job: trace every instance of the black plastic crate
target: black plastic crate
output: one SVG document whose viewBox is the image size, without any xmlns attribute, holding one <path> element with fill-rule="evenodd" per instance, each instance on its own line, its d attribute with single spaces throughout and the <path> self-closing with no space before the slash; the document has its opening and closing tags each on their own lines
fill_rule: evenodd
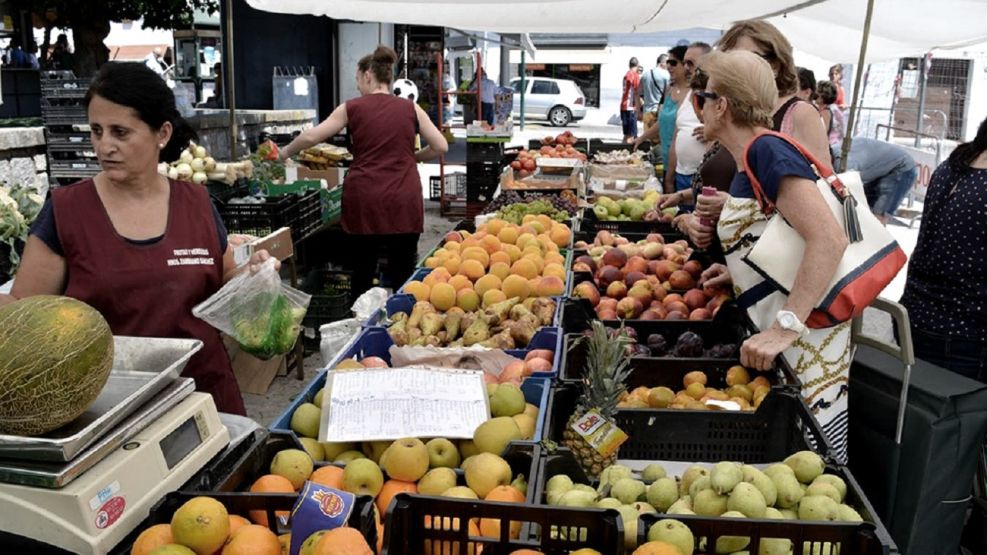
<svg viewBox="0 0 987 555">
<path fill-rule="evenodd" d="M 665 323 L 673 323 L 680 325 L 695 326 L 695 329 L 702 329 L 706 327 L 716 328 L 724 325 L 733 326 L 738 322 L 742 323 L 750 329 L 753 329 L 746 315 L 732 300 L 723 303 L 712 319 L 702 320 L 602 320 L 605 325 L 616 328 L 620 326 L 621 322 L 628 323 L 648 322 Z M 588 299 L 570 298 L 565 301 L 563 309 L 563 332 L 568 333 L 579 333 L 589 328 L 592 321 L 598 319 L 594 310 Z M 575 273 L 570 280 L 570 295 L 573 288 L 585 279 L 585 274 Z"/>
<path fill-rule="evenodd" d="M 304 218 L 305 214 L 318 214 L 321 220 L 320 191 L 310 191 L 301 196 L 287 195 L 280 197 L 269 197 L 262 203 L 224 203 L 217 207 L 221 217 L 229 232 L 263 237 L 283 227 L 290 227 L 294 237 L 303 237 L 309 225 Z"/>
<path fill-rule="evenodd" d="M 81 78 L 50 79 L 43 76 L 40 81 L 42 96 L 50 98 L 76 98 L 80 99 L 84 98 L 91 84 L 91 79 Z"/>
<path fill-rule="evenodd" d="M 67 131 L 59 132 L 46 129 L 48 147 L 70 145 L 82 148 L 87 148 L 91 149 L 93 147 L 89 131 Z"/>
<path fill-rule="evenodd" d="M 631 243 L 637 243 L 638 241 L 647 239 L 648 235 L 657 233 L 662 236 L 664 244 L 670 244 L 680 240 L 684 240 L 688 241 L 688 238 L 677 230 L 666 232 L 653 231 L 647 233 L 641 232 L 631 232 L 619 233 L 618 235 L 626 239 Z M 573 233 L 573 242 L 583 241 L 592 246 L 597 236 L 598 230 L 581 229 Z"/>
<path fill-rule="evenodd" d="M 577 549 L 588 547 L 606 554 L 622 554 L 624 536 L 621 518 L 616 510 L 578 509 L 547 507 L 400 494 L 394 500 L 388 510 L 382 555 L 461 554 L 478 552 L 482 548 L 484 555 L 506 555 L 520 549 L 535 549 L 547 555 L 565 555 Z M 494 538 L 470 535 L 468 523 L 474 519 L 495 519 L 500 521 L 501 538 Z M 521 523 L 522 531 L 519 539 L 509 539 L 510 522 Z M 543 533 L 526 534 L 525 530 L 542 530 Z M 547 532 L 554 527 L 556 534 Z"/>
<path fill-rule="evenodd" d="M 467 178 L 467 191 L 466 196 L 468 202 L 482 202 L 484 207 L 491 201 L 500 183 L 496 179 L 490 180 L 483 179 L 477 180 L 472 180 Z"/>
<path fill-rule="evenodd" d="M 298 498 L 298 494 L 260 493 L 207 493 L 174 492 L 167 495 L 151 508 L 149 516 L 134 531 L 111 551 L 111 555 L 123 555 L 128 553 L 140 532 L 153 525 L 170 523 L 173 515 L 184 503 L 197 496 L 207 495 L 223 504 L 229 513 L 245 516 L 251 511 L 265 511 L 269 528 L 278 535 L 291 532 L 289 523 L 283 523 L 276 513 L 291 512 Z M 358 496 L 355 501 L 352 512 L 346 525 L 359 531 L 371 546 L 376 546 L 377 534 L 373 498 L 369 496 Z"/>
<path fill-rule="evenodd" d="M 634 233 L 645 234 L 655 232 L 664 234 L 669 233 L 678 233 L 671 223 L 659 222 L 633 221 L 603 221 L 599 220 L 591 208 L 585 208 L 579 228 L 579 232 L 590 232 L 594 233 L 598 231 L 605 230 L 622 235 L 626 233 Z"/>
<path fill-rule="evenodd" d="M 821 454 L 825 459 L 832 460 L 832 450 L 819 425 L 800 396 L 795 392 L 777 389 L 765 398 L 758 409 L 752 412 L 738 412 L 677 409 L 658 412 L 654 409 L 619 409 L 615 416 L 615 422 L 630 438 L 620 446 L 619 456 L 623 459 L 667 461 L 737 461 L 749 464 L 777 462 L 798 451 L 811 450 Z M 545 429 L 548 440 L 560 441 L 568 421 L 575 411 L 581 389 L 576 382 L 559 382 L 550 393 Z"/>
<path fill-rule="evenodd" d="M 189 493 L 216 492 L 246 492 L 258 477 L 269 473 L 270 463 L 277 452 L 287 449 L 305 450 L 294 434 L 289 432 L 272 431 L 257 438 L 220 458 L 215 458 L 201 470 L 180 490 Z"/>
<path fill-rule="evenodd" d="M 475 162 L 471 161 L 466 163 L 467 172 L 467 176 L 472 177 L 491 177 L 499 179 L 500 174 L 503 168 L 498 161 L 491 161 Z"/>
<path fill-rule="evenodd" d="M 487 142 L 473 142 L 467 141 L 466 146 L 466 158 L 468 163 L 479 162 L 487 162 L 500 163 L 504 155 L 503 143 L 497 142 L 485 143 Z"/>
<path fill-rule="evenodd" d="M 430 188 L 430 200 L 437 201 L 444 195 L 446 197 L 465 197 L 466 193 L 467 179 L 465 173 L 452 173 L 445 175 L 446 184 L 444 192 L 441 187 L 441 180 L 440 176 L 431 176 L 429 180 Z"/>
</svg>

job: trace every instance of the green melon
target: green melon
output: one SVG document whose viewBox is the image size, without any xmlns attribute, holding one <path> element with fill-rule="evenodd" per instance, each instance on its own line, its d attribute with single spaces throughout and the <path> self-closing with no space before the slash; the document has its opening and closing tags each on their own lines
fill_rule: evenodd
<svg viewBox="0 0 987 555">
<path fill-rule="evenodd" d="M 68 297 L 56 296 L 33 296 L 0 307 L 0 434 L 32 436 L 42 434 L 67 424 L 85 411 L 99 395 L 107 381 L 113 362 L 113 336 L 109 326 L 100 313 L 85 303 Z"/>
</svg>

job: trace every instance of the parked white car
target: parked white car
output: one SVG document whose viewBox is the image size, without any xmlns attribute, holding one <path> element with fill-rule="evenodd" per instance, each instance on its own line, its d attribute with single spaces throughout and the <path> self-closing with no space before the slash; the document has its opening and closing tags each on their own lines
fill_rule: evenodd
<svg viewBox="0 0 987 555">
<path fill-rule="evenodd" d="M 565 126 L 574 121 L 579 121 L 586 116 L 585 96 L 582 91 L 574 81 L 539 77 L 526 77 L 525 82 L 525 118 L 545 119 L 554 126 Z M 514 91 L 512 115 L 516 118 L 520 117 L 521 95 L 521 78 L 511 79 L 511 87 Z"/>
</svg>

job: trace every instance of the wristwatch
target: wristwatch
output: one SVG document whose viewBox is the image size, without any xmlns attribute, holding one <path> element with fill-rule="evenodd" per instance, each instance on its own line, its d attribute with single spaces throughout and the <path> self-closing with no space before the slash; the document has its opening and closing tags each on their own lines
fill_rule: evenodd
<svg viewBox="0 0 987 555">
<path fill-rule="evenodd" d="M 801 338 L 809 334 L 809 330 L 806 325 L 799 320 L 796 314 L 790 311 L 782 310 L 776 314 L 776 320 L 780 328 L 789 331 L 796 332 Z"/>
</svg>

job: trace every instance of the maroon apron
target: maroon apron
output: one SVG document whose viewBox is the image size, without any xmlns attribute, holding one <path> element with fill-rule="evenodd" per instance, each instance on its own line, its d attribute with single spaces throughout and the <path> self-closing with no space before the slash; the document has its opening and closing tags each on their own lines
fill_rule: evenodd
<svg viewBox="0 0 987 555">
<path fill-rule="evenodd" d="M 192 308 L 222 287 L 223 256 L 209 198 L 204 187 L 171 180 L 167 228 L 161 240 L 148 244 L 134 244 L 117 233 L 98 195 L 93 180 L 86 181 L 53 190 L 52 200 L 57 231 L 67 265 L 66 295 L 83 301 L 97 309 L 107 321 L 115 335 L 200 339 L 204 346 L 189 361 L 181 375 L 195 379 L 197 390 L 212 394 L 219 411 L 244 415 L 245 407 L 227 353 L 217 330 L 191 314 Z"/>
</svg>

